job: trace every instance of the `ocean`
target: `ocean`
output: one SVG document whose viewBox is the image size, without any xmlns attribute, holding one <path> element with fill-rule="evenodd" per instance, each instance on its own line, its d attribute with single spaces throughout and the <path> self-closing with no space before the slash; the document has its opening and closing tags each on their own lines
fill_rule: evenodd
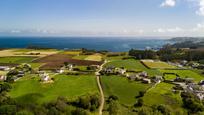
<svg viewBox="0 0 204 115">
<path fill-rule="evenodd" d="M 150 38 L 142 38 L 116 37 L 0 37 L 0 48 L 25 48 L 29 46 L 36 46 L 49 48 L 62 49 L 76 49 L 83 48 L 99 50 L 106 50 L 115 52 L 122 51 L 127 51 L 131 49 L 131 48 L 138 49 L 143 49 L 141 50 L 148 48 L 158 49 L 162 47 L 165 44 L 169 43 L 169 41 L 164 39 Z"/>
</svg>

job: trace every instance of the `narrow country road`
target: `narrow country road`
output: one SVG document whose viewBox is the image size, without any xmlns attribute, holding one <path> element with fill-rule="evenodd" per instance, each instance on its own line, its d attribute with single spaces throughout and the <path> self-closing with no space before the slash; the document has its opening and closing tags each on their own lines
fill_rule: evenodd
<svg viewBox="0 0 204 115">
<path fill-rule="evenodd" d="M 105 100 L 103 91 L 101 85 L 100 80 L 100 76 L 96 76 L 98 87 L 100 91 L 101 97 L 101 101 L 99 109 L 99 115 L 102 115 L 102 113 L 104 105 Z"/>
<path fill-rule="evenodd" d="M 97 84 L 100 92 L 101 98 L 101 102 L 99 108 L 99 115 L 102 115 L 103 110 L 105 101 L 105 99 L 103 91 L 101 84 L 100 74 L 99 74 L 101 70 L 102 70 L 104 65 L 109 62 L 105 61 L 100 67 L 98 71 L 95 73 L 96 75 Z"/>
</svg>

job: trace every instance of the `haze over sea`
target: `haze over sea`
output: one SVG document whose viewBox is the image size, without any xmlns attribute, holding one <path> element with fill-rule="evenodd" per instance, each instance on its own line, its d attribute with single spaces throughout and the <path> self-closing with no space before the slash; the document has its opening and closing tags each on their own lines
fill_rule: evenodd
<svg viewBox="0 0 204 115">
<path fill-rule="evenodd" d="M 151 48 L 157 49 L 162 47 L 165 44 L 170 42 L 164 39 L 154 38 L 138 38 L 118 37 L 0 37 L 0 48 L 25 48 L 29 46 L 36 46 L 49 48 L 64 49 L 76 49 L 83 48 L 99 50 L 106 50 L 115 52 L 118 51 L 127 51 L 131 49 L 132 48 L 140 49 Z"/>
</svg>

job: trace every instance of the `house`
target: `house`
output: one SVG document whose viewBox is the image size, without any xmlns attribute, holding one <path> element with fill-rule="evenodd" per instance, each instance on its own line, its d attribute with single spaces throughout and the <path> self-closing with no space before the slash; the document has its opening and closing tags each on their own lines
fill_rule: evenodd
<svg viewBox="0 0 204 115">
<path fill-rule="evenodd" d="M 46 82 L 47 82 L 51 80 L 48 74 L 44 72 L 45 73 L 38 75 L 41 77 L 41 81 Z"/>
<path fill-rule="evenodd" d="M 188 61 L 187 60 L 183 60 L 179 63 L 184 66 L 187 65 Z"/>
<path fill-rule="evenodd" d="M 111 74 L 115 73 L 115 67 L 114 66 L 110 66 L 105 68 L 104 67 L 103 72 L 107 74 Z"/>
<path fill-rule="evenodd" d="M 0 66 L 0 70 L 3 71 L 9 71 L 10 69 L 10 67 L 6 66 Z"/>
<path fill-rule="evenodd" d="M 196 68 L 200 69 L 204 69 L 204 65 L 200 65 Z"/>
<path fill-rule="evenodd" d="M 139 74 L 140 77 L 146 77 L 144 78 L 148 77 L 148 73 L 144 71 L 140 73 Z"/>
<path fill-rule="evenodd" d="M 68 66 L 67 66 L 69 70 L 69 71 L 73 71 L 73 66 L 74 68 L 73 64 L 68 64 Z"/>
<path fill-rule="evenodd" d="M 156 83 L 159 83 L 164 80 L 162 76 L 155 76 L 155 78 L 154 76 L 152 80 Z"/>
<path fill-rule="evenodd" d="M 151 83 L 151 79 L 143 78 L 142 81 L 143 83 L 150 84 Z"/>
<path fill-rule="evenodd" d="M 204 87 L 204 80 L 202 80 L 197 84 L 199 85 L 203 87 Z"/>
<path fill-rule="evenodd" d="M 132 81 L 138 80 L 142 80 L 141 79 L 138 74 L 132 74 L 130 75 L 128 74 L 127 78 Z"/>
<path fill-rule="evenodd" d="M 0 81 L 5 81 L 7 77 L 8 76 L 5 76 L 1 75 L 0 77 Z"/>
<path fill-rule="evenodd" d="M 199 85 L 192 83 L 188 84 L 188 85 L 186 89 L 186 91 L 191 93 L 195 95 L 198 99 L 203 100 L 204 98 L 204 88 L 199 86 Z"/>
<path fill-rule="evenodd" d="M 57 69 L 56 72 L 59 73 L 63 73 L 64 71 L 64 69 Z"/>
<path fill-rule="evenodd" d="M 115 68 L 115 72 L 120 74 L 123 75 L 126 73 L 126 69 L 122 68 Z"/>
</svg>

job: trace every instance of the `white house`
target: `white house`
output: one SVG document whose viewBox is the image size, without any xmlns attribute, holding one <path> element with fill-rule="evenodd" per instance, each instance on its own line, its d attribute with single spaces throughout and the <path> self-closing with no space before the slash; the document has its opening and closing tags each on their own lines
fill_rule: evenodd
<svg viewBox="0 0 204 115">
<path fill-rule="evenodd" d="M 126 69 L 118 68 L 117 68 L 114 70 L 120 74 L 124 75 L 126 73 Z"/>
<path fill-rule="evenodd" d="M 2 81 L 6 80 L 7 77 L 2 75 L 0 77 L 0 81 Z"/>
<path fill-rule="evenodd" d="M 49 75 L 48 74 L 44 72 L 45 73 L 40 74 L 39 76 L 40 76 L 42 81 L 45 82 L 49 81 L 50 79 Z"/>
<path fill-rule="evenodd" d="M 150 84 L 151 83 L 151 79 L 143 78 L 142 81 L 144 83 Z"/>
<path fill-rule="evenodd" d="M 59 73 L 63 73 L 65 71 L 62 69 L 57 69 L 56 72 Z"/>
<path fill-rule="evenodd" d="M 10 67 L 6 66 L 0 66 L 0 70 L 5 71 L 9 71 L 10 69 Z"/>
</svg>

